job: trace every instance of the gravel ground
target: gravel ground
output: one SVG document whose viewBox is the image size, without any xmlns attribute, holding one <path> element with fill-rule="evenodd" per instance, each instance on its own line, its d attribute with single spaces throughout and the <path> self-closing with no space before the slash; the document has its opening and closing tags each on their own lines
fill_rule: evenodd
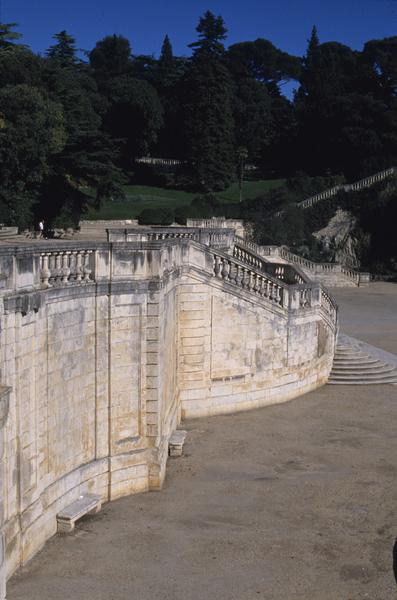
<svg viewBox="0 0 397 600">
<path fill-rule="evenodd" d="M 105 506 L 99 515 L 81 520 L 74 534 L 54 537 L 36 557 L 13 577 L 8 585 L 7 600 L 255 600 L 391 600 L 397 597 L 396 580 L 393 571 L 393 550 L 397 534 L 397 438 L 396 434 L 397 386 L 326 386 L 291 402 L 245 413 L 187 421 L 184 426 L 189 432 L 183 457 L 169 460 L 166 483 L 162 491 L 125 498 Z M 397 284 L 373 284 L 370 288 L 332 290 L 341 307 L 340 322 L 344 332 L 397 354 Z"/>
</svg>

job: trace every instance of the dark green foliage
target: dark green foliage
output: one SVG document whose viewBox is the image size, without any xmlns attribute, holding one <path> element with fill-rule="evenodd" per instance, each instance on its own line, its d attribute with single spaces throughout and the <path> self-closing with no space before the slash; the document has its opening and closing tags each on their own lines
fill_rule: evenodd
<svg viewBox="0 0 397 600">
<path fill-rule="evenodd" d="M 290 55 L 278 49 L 268 40 L 260 38 L 252 42 L 244 42 L 232 45 L 228 51 L 228 59 L 231 66 L 231 70 L 269 85 L 282 83 L 291 79 L 298 79 L 301 67 L 301 62 L 299 58 Z"/>
<path fill-rule="evenodd" d="M 34 202 L 38 198 L 41 185 L 49 172 L 49 162 L 52 156 L 63 149 L 66 141 L 66 134 L 61 106 L 45 97 L 39 89 L 23 84 L 13 86 L 5 86 L 0 91 L 0 112 L 1 116 L 0 129 L 0 220 L 8 224 L 15 224 L 22 228 L 32 223 Z"/>
<path fill-rule="evenodd" d="M 73 66 L 77 61 L 76 54 L 75 39 L 64 30 L 53 36 L 57 43 L 51 46 L 50 46 L 46 53 L 49 58 L 58 62 L 60 67 Z"/>
<path fill-rule="evenodd" d="M 19 44 L 14 43 L 23 36 L 19 33 L 12 30 L 19 24 L 15 23 L 0 23 L 0 51 L 13 50 L 18 47 L 20 48 L 24 48 L 24 46 Z"/>
<path fill-rule="evenodd" d="M 303 64 L 299 89 L 296 96 L 295 104 L 300 125 L 300 146 L 303 150 L 301 164 L 310 173 L 320 173 L 329 170 L 335 173 L 342 172 L 350 178 L 356 178 L 387 167 L 397 160 L 397 138 L 396 67 L 395 52 L 397 45 L 396 38 L 368 42 L 361 54 L 336 42 L 320 43 L 314 29 Z"/>
<path fill-rule="evenodd" d="M 199 40 L 192 45 L 194 52 L 189 70 L 185 82 L 186 93 L 185 124 L 188 157 L 191 163 L 193 187 L 206 191 L 217 191 L 225 189 L 230 183 L 235 172 L 236 158 L 233 145 L 234 135 L 234 125 L 232 109 L 232 81 L 224 60 L 224 47 L 222 41 L 227 34 L 221 17 L 216 17 L 208 11 L 201 19 L 197 28 Z"/>
<path fill-rule="evenodd" d="M 95 47 L 89 54 L 90 63 L 98 79 L 103 80 L 125 74 L 131 69 L 131 49 L 129 41 L 125 38 L 114 34 L 115 35 L 107 36 L 97 43 Z"/>
<path fill-rule="evenodd" d="M 163 42 L 159 59 L 158 64 L 159 62 L 159 72 L 166 74 L 173 69 L 174 63 L 174 59 L 172 47 L 169 37 L 166 35 Z"/>
<path fill-rule="evenodd" d="M 139 224 L 144 225 L 170 225 L 174 220 L 174 211 L 169 208 L 158 209 L 146 208 L 141 213 L 138 218 Z"/>
<path fill-rule="evenodd" d="M 282 217 L 274 217 L 265 219 L 256 223 L 254 234 L 259 243 L 267 245 L 271 244 L 282 245 L 288 245 L 293 250 L 298 248 L 305 242 L 304 221 L 304 216 L 303 211 L 292 204 L 285 206 Z"/>
<path fill-rule="evenodd" d="M 115 139 L 122 140 L 120 145 L 122 161 L 120 165 L 127 171 L 132 169 L 135 157 L 146 155 L 151 147 L 157 142 L 157 135 L 162 123 L 162 107 L 155 88 L 148 82 L 125 75 L 112 79 L 107 83 L 106 93 L 109 104 L 109 108 L 104 118 L 104 128 Z"/>
</svg>

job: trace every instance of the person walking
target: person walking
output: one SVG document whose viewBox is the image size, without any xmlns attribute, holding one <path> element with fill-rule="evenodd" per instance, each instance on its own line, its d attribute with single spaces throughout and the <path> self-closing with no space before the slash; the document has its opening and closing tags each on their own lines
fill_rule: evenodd
<svg viewBox="0 0 397 600">
<path fill-rule="evenodd" d="M 42 218 L 39 222 L 38 226 L 39 228 L 39 238 L 43 238 L 44 232 L 44 221 Z"/>
</svg>

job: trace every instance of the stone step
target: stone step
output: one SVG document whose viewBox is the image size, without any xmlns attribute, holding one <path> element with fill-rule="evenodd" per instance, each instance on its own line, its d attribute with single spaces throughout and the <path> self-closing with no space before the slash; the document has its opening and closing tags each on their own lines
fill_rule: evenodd
<svg viewBox="0 0 397 600">
<path fill-rule="evenodd" d="M 382 373 L 345 373 L 343 374 L 331 373 L 329 380 L 330 382 L 337 381 L 348 381 L 352 382 L 356 381 L 360 381 L 368 383 L 391 383 L 389 382 L 397 383 L 397 372 L 394 368 L 394 370 Z"/>
<path fill-rule="evenodd" d="M 377 359 L 372 359 L 368 358 L 366 359 L 334 359 L 334 366 L 341 367 L 346 367 L 346 368 L 358 366 L 362 366 L 362 367 L 366 366 L 370 367 L 375 365 L 381 362 Z M 385 364 L 387 363 L 382 363 Z"/>
<path fill-rule="evenodd" d="M 336 354 L 342 356 L 348 356 L 360 354 L 364 354 L 361 349 L 357 348 L 352 348 L 344 350 L 342 350 L 337 347 L 336 350 Z"/>
<path fill-rule="evenodd" d="M 334 356 L 335 359 L 340 360 L 361 359 L 372 359 L 376 358 L 376 356 L 368 354 L 368 353 L 361 352 L 347 353 L 341 354 L 337 352 L 336 352 Z"/>
<path fill-rule="evenodd" d="M 331 385 L 388 385 L 393 384 L 397 385 L 397 375 L 395 378 L 385 379 L 384 378 L 377 380 L 369 380 L 365 379 L 348 380 L 342 379 L 329 379 L 327 383 Z"/>
<path fill-rule="evenodd" d="M 332 368 L 328 382 L 331 384 L 350 385 L 397 384 L 397 370 L 395 357 L 384 352 L 376 348 L 344 335 L 341 335 L 338 341 L 336 349 Z"/>
<path fill-rule="evenodd" d="M 364 373 L 357 373 L 353 375 L 340 374 L 336 373 L 337 374 L 331 373 L 328 381 L 349 381 L 353 382 L 358 381 L 363 381 L 368 383 L 372 383 L 374 381 L 381 381 L 390 382 L 390 380 L 397 382 L 397 374 L 390 372 L 388 373 L 374 373 L 370 374 Z"/>
<path fill-rule="evenodd" d="M 376 366 L 364 368 L 358 366 L 354 368 L 339 368 L 333 367 L 331 372 L 331 376 L 336 375 L 341 375 L 350 374 L 355 375 L 376 374 L 389 373 L 395 371 L 394 367 L 390 365 L 383 364 Z"/>
</svg>

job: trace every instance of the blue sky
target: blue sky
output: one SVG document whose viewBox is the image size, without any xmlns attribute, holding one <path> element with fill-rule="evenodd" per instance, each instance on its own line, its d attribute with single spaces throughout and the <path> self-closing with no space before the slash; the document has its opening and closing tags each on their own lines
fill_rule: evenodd
<svg viewBox="0 0 397 600">
<path fill-rule="evenodd" d="M 89 50 L 94 46 L 96 41 L 109 34 L 122 34 L 130 39 L 134 54 L 158 54 L 165 33 L 169 33 L 175 54 L 189 54 L 187 44 L 196 39 L 195 27 L 201 14 L 208 9 L 223 16 L 229 31 L 227 44 L 264 37 L 285 51 L 298 55 L 304 54 L 313 23 L 317 25 L 321 42 L 336 40 L 360 50 L 366 40 L 397 35 L 397 0 L 243 0 L 220 0 L 215 2 L 195 0 L 67 0 L 1 0 L 1 21 L 6 22 L 17 21 L 25 43 L 37 52 L 43 52 L 52 42 L 51 36 L 64 28 L 76 38 L 78 47 Z"/>
</svg>

